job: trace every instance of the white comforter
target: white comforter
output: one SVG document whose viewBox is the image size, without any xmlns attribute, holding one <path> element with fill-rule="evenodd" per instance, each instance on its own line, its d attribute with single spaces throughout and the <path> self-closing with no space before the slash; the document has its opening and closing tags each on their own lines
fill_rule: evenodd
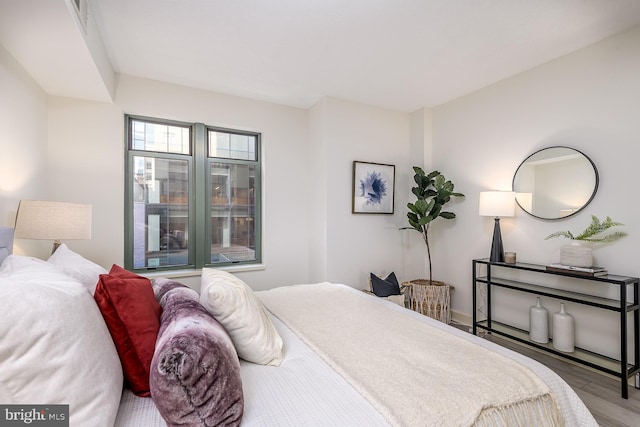
<svg viewBox="0 0 640 427">
<path fill-rule="evenodd" d="M 276 318 L 272 317 L 272 321 L 285 342 L 285 358 L 280 367 L 258 365 L 241 360 L 241 368 L 245 405 L 242 426 L 253 427 L 288 426 L 294 427 L 305 426 L 311 427 L 344 426 L 369 426 L 373 427 L 389 425 L 381 415 L 341 377 L 324 362 L 286 326 Z M 151 399 L 136 396 L 129 390 L 125 388 L 115 427 L 144 427 L 166 426 L 156 409 Z"/>
<path fill-rule="evenodd" d="M 263 366 L 241 361 L 245 408 L 242 426 L 383 426 L 389 424 L 376 409 L 286 326 L 276 318 L 272 317 L 273 322 L 285 342 L 285 359 L 280 367 Z M 556 374 L 538 362 L 490 342 L 391 303 L 343 285 L 334 285 L 340 286 L 393 310 L 400 311 L 420 322 L 426 322 L 439 329 L 458 336 L 517 361 L 528 367 L 540 377 L 553 391 L 567 426 L 585 427 L 598 425 L 589 411 L 571 388 Z M 150 399 L 140 398 L 125 390 L 115 426 L 165 426 Z M 261 292 L 255 292 L 259 298 Z"/>
</svg>

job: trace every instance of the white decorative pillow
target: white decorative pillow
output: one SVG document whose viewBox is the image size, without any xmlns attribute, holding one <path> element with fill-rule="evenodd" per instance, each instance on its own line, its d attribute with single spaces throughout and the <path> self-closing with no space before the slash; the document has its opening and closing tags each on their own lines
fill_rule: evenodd
<svg viewBox="0 0 640 427">
<path fill-rule="evenodd" d="M 229 334 L 233 342 L 239 357 L 247 361 L 264 365 L 280 365 L 284 357 L 282 340 L 272 323 L 261 303 L 255 298 L 251 289 L 241 280 L 229 273 L 217 269 L 203 268 L 202 273 L 200 303 L 222 324 Z"/>
<path fill-rule="evenodd" d="M 2 317 L 0 331 L 0 402 L 10 404 L 70 404 L 70 425 L 113 425 L 118 409 L 123 383 L 122 368 L 112 339 L 95 302 L 80 283 L 40 260 L 12 255 L 0 266 L 0 311 Z"/>
<path fill-rule="evenodd" d="M 66 274 L 76 279 L 88 289 L 91 295 L 93 295 L 98 281 L 99 275 L 109 273 L 106 269 L 99 265 L 70 250 L 63 242 L 58 248 L 49 258 L 47 261 L 61 269 Z"/>
</svg>

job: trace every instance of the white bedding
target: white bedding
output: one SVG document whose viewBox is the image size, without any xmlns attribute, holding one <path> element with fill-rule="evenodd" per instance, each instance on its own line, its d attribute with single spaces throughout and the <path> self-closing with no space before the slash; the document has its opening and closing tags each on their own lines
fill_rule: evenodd
<svg viewBox="0 0 640 427">
<path fill-rule="evenodd" d="M 277 367 L 257 365 L 241 361 L 245 409 L 242 426 L 382 426 L 390 424 L 363 397 L 286 326 L 276 318 L 271 316 L 273 323 L 285 342 L 285 358 L 281 366 Z M 567 425 L 577 427 L 598 426 L 589 411 L 571 388 L 556 374 L 538 362 L 495 344 L 381 299 L 338 284 L 391 309 L 401 311 L 421 322 L 425 322 L 517 361 L 530 368 L 553 390 Z M 166 426 L 150 399 L 137 397 L 125 389 L 115 426 Z M 261 292 L 255 292 L 259 298 Z"/>
<path fill-rule="evenodd" d="M 402 312 L 391 310 L 351 289 L 327 283 L 276 288 L 260 294 L 261 300 L 272 313 L 287 325 L 364 396 L 393 426 L 432 425 L 477 426 L 496 427 L 521 425 L 521 420 L 527 420 L 526 425 L 564 426 L 559 408 L 548 385 L 529 369 L 511 359 L 423 322 L 419 322 Z"/>
<path fill-rule="evenodd" d="M 272 321 L 285 343 L 285 358 L 280 367 L 259 365 L 241 360 L 241 371 L 245 404 L 242 426 L 253 427 L 284 426 L 307 426 L 311 427 L 342 426 L 385 426 L 389 425 L 379 413 L 343 379 L 278 319 L 270 316 Z M 115 427 L 143 427 L 167 426 L 150 399 L 136 396 L 129 390 L 125 388 Z"/>
<path fill-rule="evenodd" d="M 389 309 L 402 312 L 421 322 L 427 323 L 441 330 L 445 331 L 498 353 L 518 362 L 529 368 L 541 378 L 551 389 L 555 395 L 565 420 L 565 425 L 578 427 L 597 426 L 597 423 L 582 401 L 565 381 L 547 367 L 534 360 L 496 344 L 420 314 L 359 291 L 344 285 L 336 285 L 355 293 L 362 294 L 363 297 L 373 299 L 376 303 L 387 305 Z M 464 371 L 460 375 L 464 377 Z"/>
</svg>

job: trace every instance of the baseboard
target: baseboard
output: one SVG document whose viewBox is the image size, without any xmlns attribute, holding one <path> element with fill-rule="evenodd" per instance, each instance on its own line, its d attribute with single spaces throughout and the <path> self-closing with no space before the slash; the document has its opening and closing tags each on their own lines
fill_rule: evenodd
<svg viewBox="0 0 640 427">
<path fill-rule="evenodd" d="M 468 314 L 452 310 L 451 314 L 452 318 L 452 320 L 458 323 L 467 325 L 471 326 L 473 321 L 472 316 L 468 315 Z"/>
</svg>

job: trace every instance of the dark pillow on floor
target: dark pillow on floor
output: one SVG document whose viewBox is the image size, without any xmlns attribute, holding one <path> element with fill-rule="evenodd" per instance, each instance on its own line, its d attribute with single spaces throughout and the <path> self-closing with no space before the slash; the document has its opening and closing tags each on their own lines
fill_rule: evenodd
<svg viewBox="0 0 640 427">
<path fill-rule="evenodd" d="M 387 297 L 391 295 L 401 295 L 399 284 L 394 272 L 392 272 L 384 279 L 380 278 L 374 274 L 370 273 L 371 284 L 373 293 L 379 297 Z"/>
<path fill-rule="evenodd" d="M 218 323 L 198 301 L 198 293 L 185 286 L 177 286 L 175 282 L 154 283 L 154 289 L 159 297 L 162 310 L 160 330 L 152 363 L 149 381 L 152 399 L 168 426 L 186 425 L 219 426 L 239 426 L 242 420 L 244 404 L 239 360 L 231 339 L 224 328 Z"/>
</svg>

